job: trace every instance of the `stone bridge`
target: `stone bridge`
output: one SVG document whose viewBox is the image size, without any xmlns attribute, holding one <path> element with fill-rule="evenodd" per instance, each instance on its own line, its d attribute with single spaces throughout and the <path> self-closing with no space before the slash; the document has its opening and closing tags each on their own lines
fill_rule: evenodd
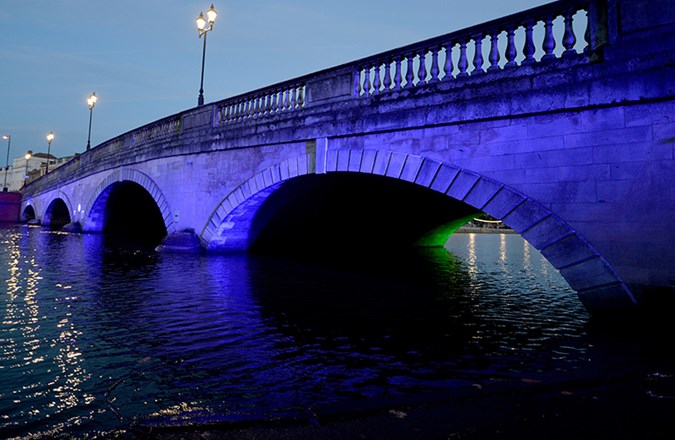
<svg viewBox="0 0 675 440">
<path fill-rule="evenodd" d="M 591 312 L 623 310 L 659 297 L 673 298 L 675 256 L 673 234 L 675 106 L 673 96 L 674 11 L 665 2 L 628 0 L 560 1 L 172 115 L 102 143 L 23 188 L 22 220 L 36 219 L 53 228 L 76 224 L 86 232 L 139 232 L 175 243 L 190 233 L 206 251 L 245 251 L 264 243 L 282 251 L 302 242 L 335 246 L 440 245 L 461 224 L 478 212 L 490 214 L 518 232 L 558 269 Z"/>
</svg>

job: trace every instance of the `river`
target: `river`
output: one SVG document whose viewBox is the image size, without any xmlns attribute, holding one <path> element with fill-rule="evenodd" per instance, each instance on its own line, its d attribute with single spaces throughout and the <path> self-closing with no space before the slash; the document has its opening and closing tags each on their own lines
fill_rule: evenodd
<svg viewBox="0 0 675 440">
<path fill-rule="evenodd" d="M 444 248 L 424 249 L 407 255 L 371 254 L 362 256 L 287 260 L 273 256 L 157 254 L 151 251 L 116 246 L 100 235 L 74 235 L 28 226 L 0 226 L 0 279 L 3 285 L 0 307 L 0 437 L 31 436 L 91 438 L 124 430 L 132 423 L 149 425 L 294 417 L 320 405 L 348 405 L 371 399 L 383 401 L 433 393 L 448 393 L 488 381 L 546 381 L 553 377 L 603 377 L 627 374 L 672 374 L 672 358 L 626 334 L 614 335 L 595 329 L 577 296 L 538 251 L 514 234 L 455 234 Z"/>
</svg>

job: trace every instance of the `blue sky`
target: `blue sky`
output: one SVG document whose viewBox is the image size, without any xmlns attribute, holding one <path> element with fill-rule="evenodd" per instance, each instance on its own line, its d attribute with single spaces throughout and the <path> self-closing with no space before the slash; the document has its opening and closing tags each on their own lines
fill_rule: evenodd
<svg viewBox="0 0 675 440">
<path fill-rule="evenodd" d="M 30 149 L 36 152 L 47 150 L 46 134 L 53 130 L 56 136 L 52 144 L 52 153 L 59 157 L 85 151 L 89 113 L 85 100 L 93 90 L 100 97 L 93 114 L 92 146 L 142 125 L 195 106 L 197 101 L 203 42 L 198 38 L 194 21 L 200 11 L 206 12 L 210 5 L 209 0 L 0 0 L 0 134 L 12 135 L 11 157 L 18 157 Z M 215 6 L 219 13 L 214 29 L 208 36 L 204 90 L 207 103 L 486 21 L 546 3 L 540 0 L 344 0 L 325 2 L 314 0 L 215 0 Z M 7 142 L 0 143 L 0 157 L 5 158 Z"/>
</svg>

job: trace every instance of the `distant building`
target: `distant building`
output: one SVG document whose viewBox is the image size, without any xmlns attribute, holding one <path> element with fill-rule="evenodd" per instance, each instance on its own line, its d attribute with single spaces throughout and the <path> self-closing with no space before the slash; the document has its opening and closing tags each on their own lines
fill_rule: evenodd
<svg viewBox="0 0 675 440">
<path fill-rule="evenodd" d="M 50 154 L 40 153 L 31 153 L 31 157 L 27 160 L 24 155 L 14 159 L 12 164 L 7 171 L 7 185 L 8 191 L 17 191 L 26 183 L 33 181 L 46 173 L 47 166 L 48 161 L 50 171 L 69 161 L 73 156 L 62 158 L 58 158 Z M 3 168 L 0 177 L 1 183 L 5 181 L 5 169 Z"/>
</svg>

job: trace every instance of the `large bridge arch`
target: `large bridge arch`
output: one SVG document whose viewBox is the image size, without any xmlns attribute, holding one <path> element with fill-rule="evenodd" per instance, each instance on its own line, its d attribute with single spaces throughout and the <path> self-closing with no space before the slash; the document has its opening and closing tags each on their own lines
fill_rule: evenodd
<svg viewBox="0 0 675 440">
<path fill-rule="evenodd" d="M 126 181 L 136 183 L 146 190 L 155 202 L 162 216 L 167 233 L 175 232 L 175 227 L 172 210 L 167 200 L 158 184 L 148 175 L 138 170 L 131 168 L 120 168 L 107 175 L 98 185 L 91 195 L 81 214 L 84 232 L 102 232 L 104 227 L 105 217 L 105 208 L 112 189 L 114 184 Z"/>
<path fill-rule="evenodd" d="M 619 309 L 636 304 L 634 296 L 607 261 L 595 248 L 569 225 L 546 207 L 528 196 L 493 179 L 453 165 L 418 155 L 386 150 L 366 149 L 340 149 L 326 151 L 325 163 L 316 165 L 314 157 L 305 154 L 281 162 L 266 169 L 247 180 L 224 198 L 211 215 L 200 236 L 202 244 L 208 251 L 243 251 L 248 249 L 255 237 L 252 225 L 257 212 L 264 202 L 283 182 L 296 177 L 316 173 L 352 172 L 384 176 L 412 183 L 449 196 L 503 221 L 543 254 L 546 259 L 561 273 L 589 310 Z"/>
</svg>

